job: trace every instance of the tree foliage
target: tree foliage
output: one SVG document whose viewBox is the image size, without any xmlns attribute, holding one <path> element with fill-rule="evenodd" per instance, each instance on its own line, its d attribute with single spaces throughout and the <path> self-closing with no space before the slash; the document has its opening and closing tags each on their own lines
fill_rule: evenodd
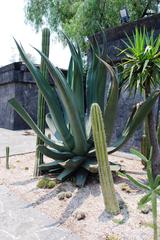
<svg viewBox="0 0 160 240">
<path fill-rule="evenodd" d="M 26 0 L 25 10 L 26 18 L 30 23 L 32 23 L 37 30 L 46 22 L 52 30 L 58 33 L 59 39 L 64 40 L 62 35 L 60 32 L 61 30 L 67 34 L 71 38 L 75 41 L 77 41 L 82 47 L 84 43 L 86 36 L 89 36 L 96 32 L 101 30 L 102 28 L 106 28 L 116 26 L 120 24 L 120 19 L 119 12 L 121 8 L 127 7 L 131 20 L 135 20 L 143 16 L 145 10 L 152 7 L 156 4 L 157 0 Z"/>
</svg>

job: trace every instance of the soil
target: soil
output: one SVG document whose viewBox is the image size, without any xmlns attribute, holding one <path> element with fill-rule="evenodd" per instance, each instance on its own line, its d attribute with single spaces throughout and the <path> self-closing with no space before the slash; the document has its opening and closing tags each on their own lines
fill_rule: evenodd
<svg viewBox="0 0 160 240">
<path fill-rule="evenodd" d="M 105 211 L 100 185 L 98 180 L 98 176 L 91 176 L 85 187 L 80 189 L 76 187 L 72 181 L 65 181 L 67 182 L 57 184 L 53 189 L 38 189 L 37 184 L 40 178 L 34 178 L 33 173 L 35 154 L 30 152 L 29 154 L 19 155 L 10 157 L 10 170 L 5 169 L 5 158 L 0 158 L 0 183 L 8 187 L 9 189 L 28 202 L 28 207 L 39 209 L 55 219 L 56 219 L 56 224 L 66 228 L 79 235 L 81 240 L 105 240 L 109 239 L 126 240 L 149 240 L 153 239 L 152 218 L 152 213 L 149 205 L 147 210 L 142 213 L 140 209 L 138 209 L 137 204 L 138 202 L 144 194 L 144 192 L 135 187 L 124 178 L 116 177 L 114 178 L 116 192 L 121 206 L 121 213 L 116 216 L 112 216 Z M 131 159 L 123 157 L 114 156 L 110 156 L 110 160 L 120 163 L 130 175 L 144 182 L 146 181 L 146 173 L 140 160 L 136 159 Z M 57 195 L 61 192 L 68 192 L 68 191 L 72 193 L 70 198 L 65 197 L 60 201 Z M 76 216 L 80 214 L 85 216 L 79 221 Z M 46 157 L 45 161 L 50 161 Z M 160 213 L 160 208 L 158 210 Z"/>
</svg>

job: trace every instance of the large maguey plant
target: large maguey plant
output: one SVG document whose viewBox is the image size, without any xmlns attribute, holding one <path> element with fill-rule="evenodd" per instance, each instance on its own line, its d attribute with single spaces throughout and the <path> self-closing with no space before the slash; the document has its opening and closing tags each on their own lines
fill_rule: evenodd
<svg viewBox="0 0 160 240">
<path fill-rule="evenodd" d="M 134 90 L 135 92 L 140 91 L 140 92 L 146 100 L 153 94 L 157 91 L 156 89 L 160 84 L 160 35 L 155 38 L 153 30 L 149 35 L 145 29 L 141 30 L 136 29 L 132 39 L 128 37 L 128 43 L 125 41 L 126 49 L 121 52 L 121 53 L 125 54 L 124 63 L 123 61 L 124 71 L 124 83 L 129 90 Z M 160 131 L 159 125 L 156 121 L 159 117 L 159 112 L 157 117 L 157 113 L 153 107 L 147 116 L 145 123 L 145 135 L 144 142 L 148 149 L 153 148 L 152 155 L 152 168 L 154 179 L 160 172 L 160 147 L 159 145 L 160 141 L 159 137 L 160 137 L 159 131 Z M 146 148 L 146 156 L 149 152 Z"/>
<path fill-rule="evenodd" d="M 89 172 L 97 172 L 98 168 L 92 136 L 91 125 L 89 116 L 91 104 L 95 102 L 99 104 L 102 110 L 108 146 L 110 145 L 116 115 L 119 93 L 119 84 L 114 71 L 112 67 L 106 62 L 106 53 L 104 49 L 100 50 L 97 45 L 91 49 L 91 61 L 89 64 L 87 73 L 84 77 L 83 70 L 83 63 L 80 48 L 74 46 L 70 40 L 66 37 L 71 53 L 71 58 L 68 70 L 67 77 L 65 77 L 61 70 L 55 67 L 44 53 L 35 49 L 40 55 L 47 67 L 53 82 L 52 86 L 47 82 L 39 69 L 32 63 L 21 45 L 16 42 L 17 47 L 23 60 L 31 73 L 48 106 L 49 112 L 46 116 L 46 122 L 53 134 L 51 139 L 44 135 L 21 105 L 14 98 L 9 101 L 12 106 L 17 112 L 27 123 L 44 142 L 45 146 L 38 145 L 38 151 L 54 160 L 53 162 L 39 165 L 40 172 L 53 172 L 58 173 L 57 179 L 63 181 L 70 176 L 74 174 L 76 178 L 76 184 L 80 186 L 84 185 Z M 158 96 L 159 92 L 155 92 L 140 106 L 134 111 L 126 125 L 121 137 L 115 145 L 108 149 L 109 153 L 117 150 L 130 138 L 139 124 L 145 117 L 145 116 L 151 109 Z M 111 77 L 111 81 L 107 101 L 105 101 L 105 90 L 107 78 L 106 79 L 107 70 Z"/>
</svg>

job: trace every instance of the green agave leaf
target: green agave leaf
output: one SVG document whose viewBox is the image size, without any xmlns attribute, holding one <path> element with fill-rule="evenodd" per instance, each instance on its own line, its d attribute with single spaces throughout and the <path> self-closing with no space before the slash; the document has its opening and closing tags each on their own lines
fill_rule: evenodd
<svg viewBox="0 0 160 240">
<path fill-rule="evenodd" d="M 37 148 L 38 152 L 39 151 L 46 156 L 53 159 L 58 160 L 66 160 L 74 156 L 73 153 L 69 152 L 60 152 L 53 149 L 50 149 L 42 145 L 39 145 Z"/>
<path fill-rule="evenodd" d="M 9 103 L 23 119 L 35 132 L 44 142 L 47 146 L 48 145 L 53 148 L 57 149 L 59 151 L 63 151 L 61 152 L 67 151 L 68 148 L 64 147 L 66 146 L 56 144 L 56 143 L 52 141 L 54 140 L 51 140 L 45 136 L 37 126 L 29 115 L 25 110 L 16 100 L 16 99 L 13 98 L 8 101 Z"/>
<path fill-rule="evenodd" d="M 62 181 L 64 181 L 68 178 L 74 173 L 75 169 L 66 169 L 62 171 L 63 172 L 59 174 L 57 178 L 57 180 Z"/>
<path fill-rule="evenodd" d="M 55 125 L 53 121 L 50 113 L 47 113 L 46 116 L 46 122 L 50 130 L 51 130 L 52 134 L 54 134 L 56 129 L 55 130 Z"/>
<path fill-rule="evenodd" d="M 75 98 L 74 97 L 73 93 L 69 87 L 66 81 L 58 69 L 52 65 L 52 64 L 46 56 L 41 52 L 37 49 L 35 49 L 41 56 L 45 62 L 52 78 L 53 79 L 58 92 L 59 92 L 60 98 L 64 106 L 70 125 L 72 134 L 73 134 L 75 145 L 75 147 L 73 151 L 77 154 L 84 154 L 87 150 L 87 143 L 84 128 L 82 125 L 78 110 L 77 109 L 77 103 Z"/>
<path fill-rule="evenodd" d="M 78 50 L 77 50 L 73 44 L 65 34 L 64 35 L 67 41 L 68 45 L 69 46 L 72 58 L 72 63 L 71 67 L 72 71 L 72 77 L 69 70 L 69 74 L 72 78 L 72 81 L 68 80 L 71 82 L 72 82 L 71 88 L 73 91 L 77 100 L 77 103 L 81 118 L 81 119 L 83 122 L 84 125 L 84 115 L 85 111 L 84 106 L 84 92 L 83 75 L 83 70 L 82 57 L 80 51 L 80 50 L 77 46 Z"/>
<path fill-rule="evenodd" d="M 157 99 L 160 93 L 160 91 L 158 90 L 157 90 L 151 94 L 150 97 L 148 97 L 146 101 L 142 103 L 140 107 L 135 112 L 129 122 L 127 122 L 127 125 L 122 133 L 122 135 L 117 142 L 118 143 L 115 143 L 113 147 L 109 152 L 109 154 L 110 154 L 116 151 L 126 143 L 133 134 L 137 128 L 144 120 L 148 114 L 151 110 Z"/>
<path fill-rule="evenodd" d="M 74 141 L 66 125 L 60 103 L 57 97 L 57 94 L 55 88 L 51 87 L 48 82 L 44 79 L 41 73 L 32 63 L 28 58 L 27 55 L 23 49 L 17 42 L 15 39 L 15 42 L 19 51 L 20 54 L 27 67 L 31 73 L 39 88 L 47 103 L 52 119 L 54 119 L 55 126 L 59 133 L 60 133 L 64 143 L 68 148 L 68 150 L 71 149 L 73 149 L 74 145 Z"/>
<path fill-rule="evenodd" d="M 119 172 L 118 175 L 123 177 L 127 177 L 130 182 L 131 182 L 136 186 L 142 189 L 150 191 L 150 188 L 146 185 L 138 181 L 129 175 L 128 174 Z"/>
<path fill-rule="evenodd" d="M 100 56 L 100 50 L 97 44 L 96 45 L 96 46 L 91 48 L 91 56 L 90 56 L 92 60 L 88 68 L 86 79 L 86 83 L 87 99 L 87 115 L 91 114 L 90 113 L 90 108 L 93 102 L 98 102 L 98 82 L 102 79 L 99 79 L 99 70 L 100 64 L 102 65 L 97 57 L 98 56 Z"/>
<path fill-rule="evenodd" d="M 104 125 L 106 134 L 107 144 L 109 144 L 111 140 L 112 135 L 115 121 L 116 117 L 117 109 L 118 105 L 119 89 L 118 82 L 116 76 L 112 67 L 106 62 L 101 59 L 100 60 L 106 67 L 109 71 L 111 75 L 111 87 L 110 92 L 107 103 L 105 108 L 104 115 Z"/>
<path fill-rule="evenodd" d="M 89 173 L 88 171 L 82 168 L 80 168 L 76 173 L 76 186 L 80 187 L 84 187 L 85 184 Z"/>
<path fill-rule="evenodd" d="M 85 160 L 86 158 L 81 156 L 77 156 L 75 157 L 71 158 L 73 159 L 69 159 L 66 161 L 59 164 L 62 166 L 62 167 L 67 169 L 68 168 L 75 169 L 79 167 Z"/>
<path fill-rule="evenodd" d="M 58 164 L 62 161 L 58 160 L 53 162 L 47 163 L 46 163 L 39 165 L 40 172 L 41 171 L 43 171 L 48 172 L 48 171 L 56 169 L 57 171 L 57 168 L 61 168 L 62 170 L 62 167 Z"/>
<path fill-rule="evenodd" d="M 151 192 L 147 194 L 143 197 L 141 199 L 138 204 L 139 207 L 143 207 L 144 205 L 150 201 L 151 201 L 151 195 L 152 193 Z"/>
<path fill-rule="evenodd" d="M 82 165 L 83 168 L 92 173 L 98 173 L 98 164 L 96 159 L 95 158 L 93 159 L 86 159 Z"/>
</svg>

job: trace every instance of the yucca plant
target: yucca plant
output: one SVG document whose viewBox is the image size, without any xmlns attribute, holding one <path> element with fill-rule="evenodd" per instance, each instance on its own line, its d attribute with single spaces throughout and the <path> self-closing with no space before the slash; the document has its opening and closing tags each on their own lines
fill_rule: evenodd
<svg viewBox="0 0 160 240">
<path fill-rule="evenodd" d="M 155 179 L 154 178 L 152 172 L 151 161 L 152 163 L 152 147 L 150 151 L 149 157 L 148 159 L 140 152 L 135 149 L 131 149 L 131 153 L 136 155 L 136 156 L 144 161 L 146 165 L 147 171 L 147 183 L 145 184 L 135 179 L 131 176 L 127 174 L 125 174 L 119 173 L 120 176 L 124 176 L 128 178 L 129 182 L 130 181 L 139 188 L 145 191 L 146 191 L 146 195 L 142 197 L 138 204 L 140 208 L 141 207 L 142 207 L 149 202 L 151 202 L 152 206 L 153 227 L 154 231 L 154 240 L 159 240 L 158 235 L 157 216 L 157 197 L 160 196 L 160 175 L 157 175 Z"/>
<path fill-rule="evenodd" d="M 64 76 L 61 70 L 55 67 L 44 53 L 35 49 L 40 55 L 44 62 L 49 72 L 53 82 L 53 87 L 45 80 L 40 70 L 32 63 L 21 45 L 16 42 L 17 47 L 23 60 L 31 73 L 48 106 L 49 112 L 46 116 L 46 122 L 52 133 L 51 139 L 44 135 L 21 105 L 13 98 L 9 102 L 17 112 L 27 123 L 44 142 L 45 146 L 38 145 L 38 151 L 54 160 L 53 162 L 39 165 L 40 172 L 51 172 L 58 173 L 57 179 L 63 181 L 70 176 L 74 174 L 76 178 L 76 184 L 80 186 L 84 185 L 89 172 L 98 172 L 98 168 L 92 135 L 90 117 L 89 119 L 91 104 L 95 102 L 99 104 L 102 110 L 108 146 L 110 145 L 116 114 L 119 92 L 119 82 L 113 69 L 105 60 L 106 53 L 104 49 L 100 50 L 96 44 L 91 50 L 91 62 L 88 67 L 87 75 L 83 75 L 83 63 L 81 53 L 79 47 L 75 47 L 70 40 L 66 37 L 71 53 L 71 58 L 68 70 L 67 77 Z M 132 135 L 137 127 L 151 109 L 159 94 L 159 90 L 148 98 L 142 105 L 135 109 L 126 125 L 121 137 L 115 145 L 107 150 L 110 154 L 120 148 Z M 111 81 L 107 102 L 105 102 L 105 90 L 107 78 L 106 77 L 106 70 L 110 73 Z M 119 166 L 114 165 L 113 168 L 119 170 Z"/>
<path fill-rule="evenodd" d="M 123 84 L 132 91 L 136 92 L 139 91 L 143 95 L 144 99 L 148 99 L 152 93 L 154 93 L 156 88 L 159 87 L 160 81 L 160 35 L 156 38 L 154 32 L 148 33 L 145 28 L 141 30 L 136 29 L 132 39 L 127 36 L 129 42 L 124 42 L 126 48 L 120 53 L 125 55 L 122 65 L 124 66 L 124 80 Z M 146 148 L 153 147 L 152 156 L 152 168 L 154 179 L 160 172 L 160 158 L 159 133 L 158 129 L 159 124 L 155 123 L 157 118 L 155 113 L 154 106 L 148 115 L 147 114 L 145 130 L 144 136 L 149 138 L 145 141 L 148 142 L 150 146 Z M 148 150 L 145 151 L 148 152 Z"/>
</svg>

